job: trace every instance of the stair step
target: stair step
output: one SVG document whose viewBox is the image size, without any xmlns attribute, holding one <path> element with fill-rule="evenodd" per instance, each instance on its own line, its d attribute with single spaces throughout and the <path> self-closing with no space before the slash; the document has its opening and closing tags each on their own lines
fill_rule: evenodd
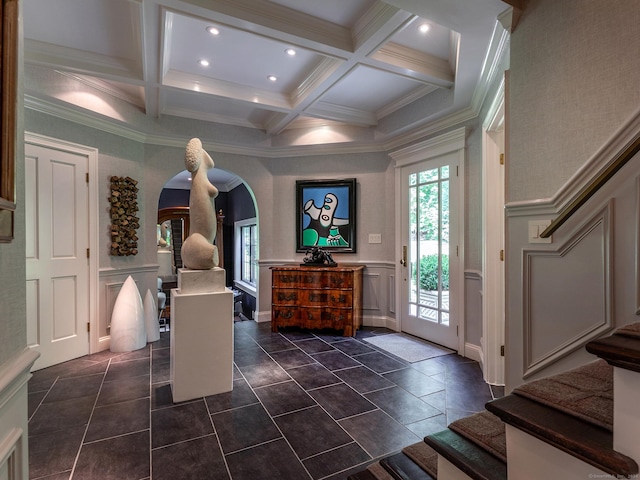
<svg viewBox="0 0 640 480">
<path fill-rule="evenodd" d="M 391 476 L 395 480 L 433 480 L 435 479 L 403 453 L 399 453 L 380 460 L 380 464 Z"/>
<path fill-rule="evenodd" d="M 438 453 L 422 441 L 403 448 L 402 452 L 421 468 L 423 470 L 429 474 L 432 478 L 437 478 L 437 469 Z"/>
<path fill-rule="evenodd" d="M 495 456 L 503 462 L 507 462 L 505 426 L 503 421 L 491 413 L 486 410 L 455 421 L 449 425 L 449 429 L 463 436 L 488 452 Z"/>
<path fill-rule="evenodd" d="M 379 480 L 372 472 L 367 469 L 361 471 L 354 474 L 349 475 L 346 480 Z"/>
<path fill-rule="evenodd" d="M 424 441 L 440 455 L 447 460 L 461 471 L 474 480 L 507 480 L 507 465 L 502 461 L 470 440 L 449 429 L 439 432 L 425 437 Z"/>
<path fill-rule="evenodd" d="M 598 359 L 582 366 L 553 376 L 530 382 L 514 389 L 513 393 L 569 414 L 608 430 L 613 430 L 613 368 L 602 359 Z"/>
<path fill-rule="evenodd" d="M 395 480 L 382 465 L 379 461 L 370 465 L 367 469 L 368 472 L 371 473 L 376 480 Z"/>
<path fill-rule="evenodd" d="M 638 465 L 633 459 L 613 450 L 613 434 L 608 430 L 551 407 L 542 404 L 519 395 L 509 395 L 488 403 L 485 407 L 507 424 L 515 427 L 569 454 L 614 476 L 619 475 L 627 478 L 638 473 Z"/>
<path fill-rule="evenodd" d="M 587 351 L 607 361 L 610 365 L 632 371 L 636 372 L 640 372 L 640 322 L 634 324 L 625 326 L 620 328 L 611 336 L 589 342 L 586 346 Z"/>
</svg>

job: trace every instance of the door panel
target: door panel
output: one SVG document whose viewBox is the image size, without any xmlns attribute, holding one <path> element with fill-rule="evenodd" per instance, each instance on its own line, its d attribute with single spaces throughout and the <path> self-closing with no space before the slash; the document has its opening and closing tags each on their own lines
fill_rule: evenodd
<svg viewBox="0 0 640 480">
<path fill-rule="evenodd" d="M 89 321 L 89 261 L 87 257 L 87 249 L 89 245 L 88 224 L 88 186 L 86 180 L 88 169 L 88 158 L 82 155 L 26 144 L 25 156 L 26 180 L 26 211 L 27 331 L 29 346 L 42 353 L 35 365 L 35 370 L 81 356 L 89 353 L 89 335 L 87 325 Z"/>
<path fill-rule="evenodd" d="M 457 332 L 458 320 L 449 307 L 459 293 L 454 276 L 449 273 L 458 267 L 457 256 L 457 214 L 456 195 L 458 187 L 457 166 L 457 154 L 449 154 L 402 168 L 402 238 L 407 250 L 403 271 L 402 294 L 403 305 L 401 323 L 403 331 L 453 349 L 458 350 Z"/>
</svg>

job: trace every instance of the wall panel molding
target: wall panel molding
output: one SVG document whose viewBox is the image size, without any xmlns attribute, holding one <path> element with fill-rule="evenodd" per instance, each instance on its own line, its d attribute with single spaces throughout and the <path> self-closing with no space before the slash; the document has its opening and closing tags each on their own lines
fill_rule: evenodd
<svg viewBox="0 0 640 480">
<path fill-rule="evenodd" d="M 363 310 L 369 310 L 380 311 L 380 301 L 379 301 L 381 293 L 380 287 L 381 283 L 381 279 L 379 274 L 373 274 L 363 273 Z"/>
<path fill-rule="evenodd" d="M 28 398 L 27 383 L 31 376 L 30 371 L 40 354 L 36 351 L 26 348 L 13 356 L 0 366 L 0 478 L 8 480 L 20 480 L 28 478 L 28 442 L 26 433 L 28 428 Z"/>
<path fill-rule="evenodd" d="M 612 269 L 613 201 L 609 201 L 602 209 L 567 237 L 567 241 L 556 249 L 523 249 L 522 255 L 523 269 L 523 320 L 524 378 L 531 376 L 613 328 L 612 283 Z M 549 282 L 548 278 L 554 278 L 555 282 Z M 564 285 L 561 290 L 556 285 Z"/>
</svg>

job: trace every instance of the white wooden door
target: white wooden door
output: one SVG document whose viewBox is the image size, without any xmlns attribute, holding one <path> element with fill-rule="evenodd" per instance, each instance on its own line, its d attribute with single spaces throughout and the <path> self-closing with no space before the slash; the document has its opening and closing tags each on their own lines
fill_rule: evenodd
<svg viewBox="0 0 640 480">
<path fill-rule="evenodd" d="M 458 331 L 459 315 L 456 308 L 461 290 L 456 273 L 459 268 L 458 245 L 458 156 L 456 152 L 403 167 L 401 176 L 402 186 L 402 278 L 402 313 L 401 326 L 403 331 L 458 351 Z"/>
<path fill-rule="evenodd" d="M 27 339 L 30 347 L 39 351 L 41 355 L 33 369 L 39 369 L 88 354 L 89 350 L 89 261 L 88 257 L 89 239 L 89 217 L 88 160 L 86 156 L 26 143 L 25 147 L 26 211 L 27 331 Z"/>
</svg>

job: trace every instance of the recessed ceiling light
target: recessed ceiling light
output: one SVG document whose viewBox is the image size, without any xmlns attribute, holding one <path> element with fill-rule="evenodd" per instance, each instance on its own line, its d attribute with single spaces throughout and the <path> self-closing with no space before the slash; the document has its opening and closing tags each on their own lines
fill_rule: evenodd
<svg viewBox="0 0 640 480">
<path fill-rule="evenodd" d="M 426 23 L 420 24 L 418 28 L 421 33 L 427 33 L 430 29 L 430 25 Z"/>
<path fill-rule="evenodd" d="M 290 56 L 295 56 L 297 51 L 292 48 L 289 48 L 285 50 L 285 53 Z"/>
<path fill-rule="evenodd" d="M 218 28 L 213 26 L 208 26 L 206 29 L 207 32 L 213 35 L 219 35 L 220 32 Z"/>
<path fill-rule="evenodd" d="M 277 81 L 277 77 L 274 75 L 270 75 L 266 77 L 268 78 L 267 79 L 271 81 L 272 82 L 273 82 Z"/>
<path fill-rule="evenodd" d="M 209 65 L 209 61 L 208 61 L 205 59 L 200 59 L 199 61 L 198 59 L 198 64 L 204 67 L 210 66 Z"/>
</svg>

